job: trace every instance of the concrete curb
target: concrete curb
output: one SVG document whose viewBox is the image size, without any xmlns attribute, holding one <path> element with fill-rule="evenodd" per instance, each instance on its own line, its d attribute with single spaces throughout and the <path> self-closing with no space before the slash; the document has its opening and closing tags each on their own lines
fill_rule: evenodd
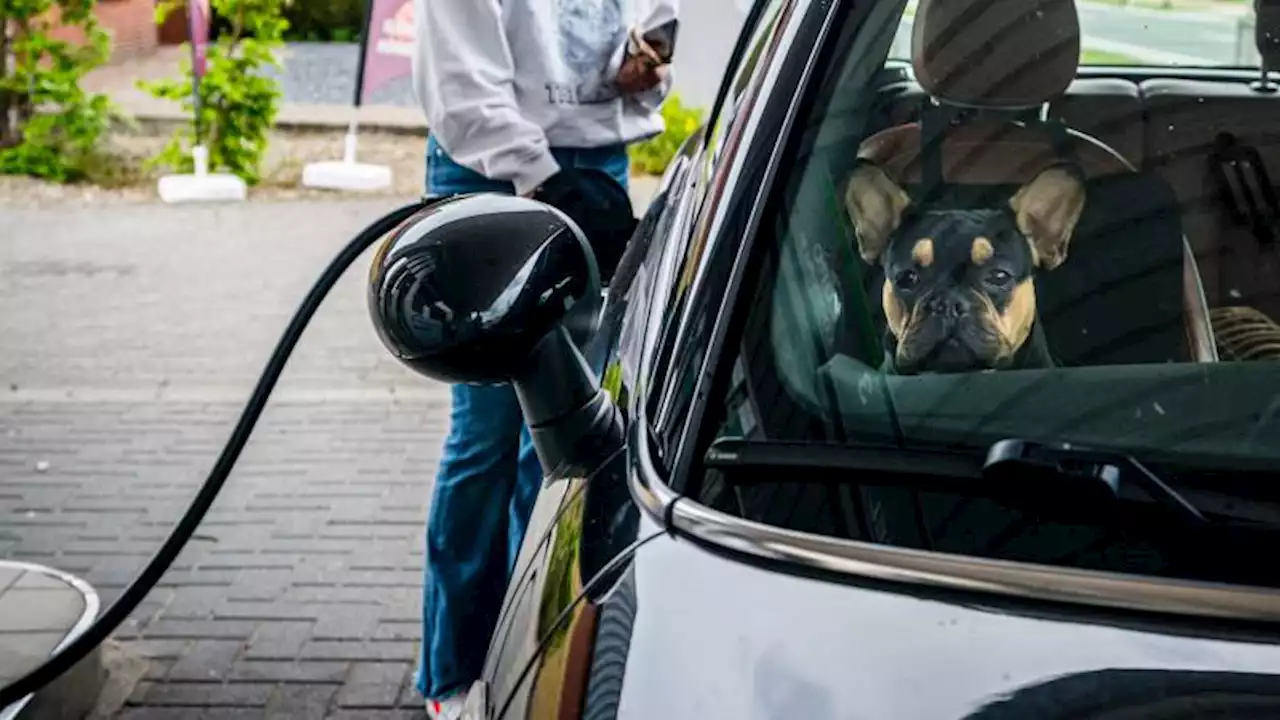
<svg viewBox="0 0 1280 720">
<path fill-rule="evenodd" d="M 360 129 L 365 130 L 424 137 L 428 130 L 421 109 L 389 106 L 368 106 L 358 109 L 345 105 L 288 104 L 281 105 L 275 125 L 279 129 L 314 131 L 344 131 L 354 119 L 358 120 Z M 144 126 L 167 128 L 190 122 L 190 115 L 175 103 L 156 99 L 139 92 L 113 93 L 112 98 L 123 115 Z"/>
</svg>

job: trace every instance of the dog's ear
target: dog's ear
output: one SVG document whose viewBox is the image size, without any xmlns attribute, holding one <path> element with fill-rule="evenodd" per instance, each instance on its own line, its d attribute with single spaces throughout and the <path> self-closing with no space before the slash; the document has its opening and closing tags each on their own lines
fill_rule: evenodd
<svg viewBox="0 0 1280 720">
<path fill-rule="evenodd" d="M 868 161 L 859 161 L 852 173 L 845 192 L 845 204 L 855 231 L 859 253 L 863 260 L 869 263 L 875 263 L 883 252 L 891 235 L 898 227 L 904 212 L 911 203 L 911 197 L 892 180 L 882 168 Z"/>
<path fill-rule="evenodd" d="M 1086 197 L 1086 187 L 1081 172 L 1072 165 L 1059 164 L 1048 167 L 1017 191 L 1009 203 L 1014 213 L 1019 230 L 1031 243 L 1037 266 L 1045 270 L 1051 270 L 1059 266 L 1066 259 L 1069 242 L 1083 210 Z"/>
</svg>

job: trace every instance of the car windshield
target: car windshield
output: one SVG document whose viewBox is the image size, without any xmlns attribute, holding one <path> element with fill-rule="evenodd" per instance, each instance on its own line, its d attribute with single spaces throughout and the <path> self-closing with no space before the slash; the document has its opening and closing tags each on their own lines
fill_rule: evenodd
<svg viewBox="0 0 1280 720">
<path fill-rule="evenodd" d="M 732 376 L 719 408 L 717 440 L 746 444 L 936 452 L 983 457 L 1002 438 L 1087 446 L 1155 463 L 1174 484 L 1231 482 L 1231 497 L 1276 498 L 1273 469 L 1280 468 L 1280 211 L 1269 172 L 1280 172 L 1280 94 L 1260 67 L 1280 22 L 1237 0 L 885 0 L 843 8 L 788 140 L 759 236 L 765 246 L 749 273 L 731 346 Z M 839 521 L 796 520 L 800 481 L 743 482 L 713 471 L 708 501 L 764 522 L 839 533 Z M 839 505 L 825 489 L 813 502 Z"/>
</svg>

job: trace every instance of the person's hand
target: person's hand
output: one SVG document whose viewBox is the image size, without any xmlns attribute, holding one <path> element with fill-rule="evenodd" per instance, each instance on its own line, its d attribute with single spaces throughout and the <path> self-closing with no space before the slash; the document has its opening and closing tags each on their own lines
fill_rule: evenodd
<svg viewBox="0 0 1280 720">
<path fill-rule="evenodd" d="M 632 95 L 652 89 L 662 83 L 668 70 L 658 54 L 636 31 L 631 30 L 631 45 L 636 50 L 628 53 L 615 79 L 615 84 L 623 94 Z"/>
</svg>

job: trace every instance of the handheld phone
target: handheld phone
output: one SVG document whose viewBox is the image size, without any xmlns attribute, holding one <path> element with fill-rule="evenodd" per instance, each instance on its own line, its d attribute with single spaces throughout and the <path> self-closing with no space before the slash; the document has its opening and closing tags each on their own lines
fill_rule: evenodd
<svg viewBox="0 0 1280 720">
<path fill-rule="evenodd" d="M 674 18 L 644 33 L 641 38 L 656 52 L 663 63 L 670 63 L 672 60 L 679 23 L 678 19 Z"/>
</svg>

